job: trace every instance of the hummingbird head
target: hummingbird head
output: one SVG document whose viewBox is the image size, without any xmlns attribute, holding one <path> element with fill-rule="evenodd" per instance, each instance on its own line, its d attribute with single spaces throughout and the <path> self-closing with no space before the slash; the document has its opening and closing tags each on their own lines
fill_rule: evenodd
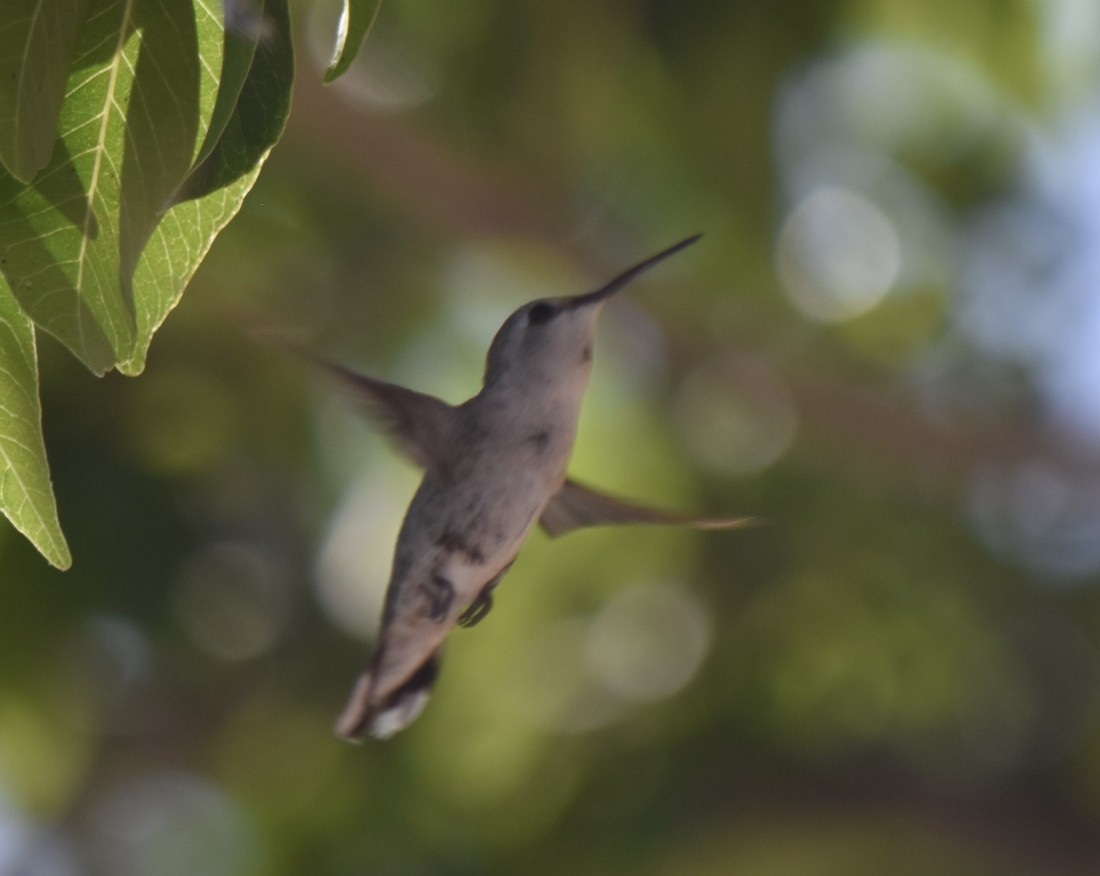
<svg viewBox="0 0 1100 876">
<path fill-rule="evenodd" d="M 488 353 L 484 383 L 488 387 L 506 380 L 519 385 L 569 383 L 579 375 L 586 377 L 590 370 L 596 322 L 604 304 L 618 291 L 653 266 L 697 241 L 702 236 L 697 234 L 667 248 L 623 272 L 598 290 L 576 296 L 540 299 L 527 303 L 511 314 L 498 331 L 492 342 Z"/>
</svg>

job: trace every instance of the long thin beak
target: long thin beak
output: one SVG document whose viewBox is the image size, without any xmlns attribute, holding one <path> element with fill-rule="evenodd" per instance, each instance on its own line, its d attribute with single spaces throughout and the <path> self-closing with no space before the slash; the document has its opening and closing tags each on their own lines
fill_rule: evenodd
<svg viewBox="0 0 1100 876">
<path fill-rule="evenodd" d="M 623 272 L 604 286 L 596 291 L 576 296 L 569 300 L 568 307 L 573 308 L 585 307 L 605 301 L 636 278 L 667 258 L 695 243 L 701 238 L 703 234 L 696 234 L 681 241 L 665 249 Z"/>
</svg>

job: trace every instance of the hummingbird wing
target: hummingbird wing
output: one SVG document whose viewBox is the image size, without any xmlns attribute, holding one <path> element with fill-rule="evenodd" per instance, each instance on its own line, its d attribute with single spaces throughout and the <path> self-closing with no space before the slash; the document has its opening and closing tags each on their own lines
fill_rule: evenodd
<svg viewBox="0 0 1100 876">
<path fill-rule="evenodd" d="M 455 408 L 434 396 L 365 376 L 343 366 L 324 360 L 309 353 L 302 354 L 339 379 L 354 396 L 370 419 L 385 432 L 400 452 L 422 468 L 430 469 L 444 457 L 451 440 Z"/>
<path fill-rule="evenodd" d="M 602 493 L 582 485 L 571 479 L 567 479 L 559 492 L 554 495 L 544 510 L 540 519 L 541 527 L 553 538 L 578 529 L 593 526 L 617 524 L 650 524 L 683 526 L 701 529 L 730 529 L 750 525 L 755 522 L 754 518 L 716 518 L 698 517 L 646 507 L 621 498 Z"/>
</svg>

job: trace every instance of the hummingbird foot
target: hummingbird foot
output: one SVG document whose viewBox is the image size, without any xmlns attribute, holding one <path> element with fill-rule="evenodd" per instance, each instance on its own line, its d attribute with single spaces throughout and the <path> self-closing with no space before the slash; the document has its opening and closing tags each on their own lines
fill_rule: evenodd
<svg viewBox="0 0 1100 876">
<path fill-rule="evenodd" d="M 470 605 L 460 616 L 457 623 L 464 628 L 473 627 L 487 616 L 494 604 L 492 594 L 514 562 L 514 557 L 487 583 L 483 587 Z"/>
<path fill-rule="evenodd" d="M 428 599 L 428 615 L 431 620 L 441 622 L 447 618 L 455 597 L 454 585 L 446 578 L 435 574 L 429 582 L 423 583 L 421 587 Z"/>
<path fill-rule="evenodd" d="M 458 618 L 457 624 L 465 629 L 476 625 L 487 616 L 493 606 L 493 598 L 490 593 L 482 591 L 465 611 Z"/>
</svg>

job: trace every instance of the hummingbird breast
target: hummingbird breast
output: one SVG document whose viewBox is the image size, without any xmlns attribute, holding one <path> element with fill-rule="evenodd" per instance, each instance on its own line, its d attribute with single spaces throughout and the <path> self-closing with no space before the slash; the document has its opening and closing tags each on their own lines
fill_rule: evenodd
<svg viewBox="0 0 1100 876">
<path fill-rule="evenodd" d="M 485 480 L 476 467 L 461 482 L 449 482 L 430 475 L 425 477 L 410 506 L 399 534 L 391 579 L 384 608 L 381 637 L 373 667 L 372 701 L 382 702 L 433 656 L 459 619 L 490 584 L 511 564 L 555 489 L 549 490 L 546 480 L 530 469 L 508 473 L 498 467 L 492 480 Z"/>
</svg>

